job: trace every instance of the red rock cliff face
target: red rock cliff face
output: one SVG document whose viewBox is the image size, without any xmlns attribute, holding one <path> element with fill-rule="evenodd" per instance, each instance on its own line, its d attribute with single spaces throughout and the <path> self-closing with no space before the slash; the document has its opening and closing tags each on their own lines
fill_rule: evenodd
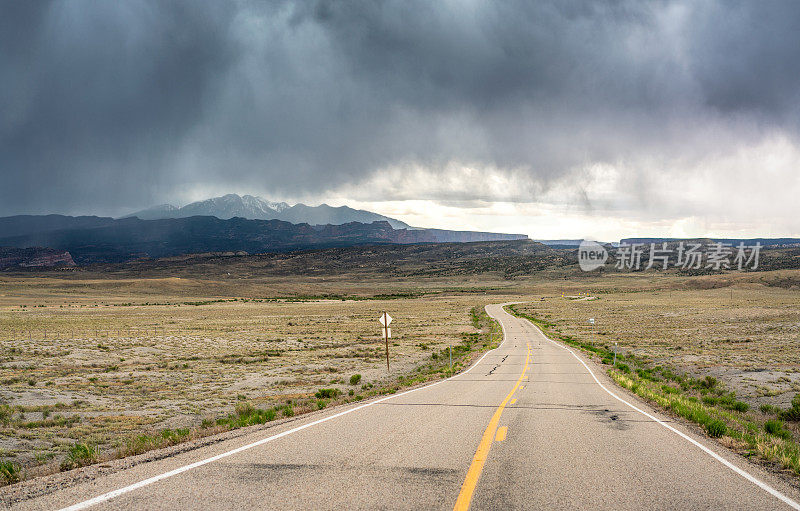
<svg viewBox="0 0 800 511">
<path fill-rule="evenodd" d="M 0 247 L 0 270 L 14 268 L 64 267 L 72 267 L 76 265 L 69 252 L 50 249 L 48 248 L 23 248 L 25 249 Z"/>
</svg>

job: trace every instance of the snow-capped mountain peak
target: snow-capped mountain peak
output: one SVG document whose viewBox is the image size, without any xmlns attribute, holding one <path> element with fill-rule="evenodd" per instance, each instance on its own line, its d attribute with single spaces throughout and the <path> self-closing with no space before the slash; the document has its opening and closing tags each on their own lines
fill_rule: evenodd
<svg viewBox="0 0 800 511">
<path fill-rule="evenodd" d="M 279 213 L 290 207 L 286 202 L 278 202 L 266 200 L 259 197 L 249 195 L 245 195 L 240 198 L 244 206 L 253 210 L 259 210 L 266 213 L 274 211 Z"/>
<path fill-rule="evenodd" d="M 335 224 L 342 224 L 350 222 L 370 223 L 376 221 L 387 221 L 395 229 L 410 228 L 406 223 L 372 212 L 352 209 L 346 206 L 334 207 L 323 204 L 314 207 L 301 204 L 291 206 L 284 202 L 276 202 L 250 195 L 227 194 L 222 196 L 194 202 L 180 208 L 169 205 L 163 205 L 141 211 L 127 216 L 148 220 L 164 218 L 180 218 L 194 216 L 212 216 L 222 219 L 237 217 L 249 219 L 266 220 L 276 219 L 296 223 L 308 223 L 312 225 Z"/>
</svg>

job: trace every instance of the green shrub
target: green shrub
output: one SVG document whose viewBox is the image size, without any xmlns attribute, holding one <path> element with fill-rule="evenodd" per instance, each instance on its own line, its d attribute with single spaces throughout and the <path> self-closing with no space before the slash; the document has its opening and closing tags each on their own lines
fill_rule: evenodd
<svg viewBox="0 0 800 511">
<path fill-rule="evenodd" d="M 773 414 L 775 414 L 780 411 L 773 405 L 767 403 L 763 403 L 765 404 L 760 405 L 759 410 L 763 413 L 768 415 Z"/>
<path fill-rule="evenodd" d="M 784 410 L 779 413 L 779 417 L 784 420 L 789 421 L 796 422 L 800 421 L 800 392 L 792 399 L 791 408 Z"/>
<path fill-rule="evenodd" d="M 711 376 L 706 376 L 704 379 L 699 381 L 699 386 L 706 389 L 712 389 L 718 386 L 718 380 L 715 378 Z"/>
<path fill-rule="evenodd" d="M 20 465 L 14 463 L 10 461 L 2 460 L 4 461 L 0 461 L 0 481 L 4 484 L 12 484 L 20 481 L 20 474 L 21 470 Z"/>
<path fill-rule="evenodd" d="M 705 424 L 705 428 L 709 436 L 713 438 L 719 438 L 723 436 L 727 431 L 727 425 L 719 419 L 713 419 Z"/>
<path fill-rule="evenodd" d="M 162 430 L 161 435 L 164 444 L 169 445 L 174 445 L 179 443 L 188 438 L 190 434 L 190 430 L 185 428 L 180 428 L 175 430 L 167 429 Z"/>
<path fill-rule="evenodd" d="M 341 393 L 340 389 L 334 388 L 321 388 L 315 393 L 315 397 L 319 399 L 330 399 L 338 397 Z"/>
<path fill-rule="evenodd" d="M 749 405 L 744 402 L 736 400 L 734 392 L 722 393 L 717 393 L 716 388 L 714 392 L 717 396 L 706 394 L 702 397 L 704 403 L 708 405 L 715 405 L 717 404 L 726 409 L 741 412 L 743 413 L 749 410 Z"/>
<path fill-rule="evenodd" d="M 126 439 L 124 449 L 121 451 L 126 455 L 137 455 L 160 447 L 163 441 L 160 438 L 145 434 L 142 434 Z"/>
<path fill-rule="evenodd" d="M 718 398 L 714 396 L 706 395 L 702 397 L 702 402 L 705 404 L 712 406 L 718 403 Z"/>
<path fill-rule="evenodd" d="M 636 370 L 637 375 L 642 379 L 657 382 L 661 379 L 652 374 L 652 370 L 648 369 L 641 369 L 641 368 Z"/>
<path fill-rule="evenodd" d="M 240 402 L 235 407 L 235 413 L 223 418 L 217 418 L 216 424 L 222 426 L 226 426 L 230 428 L 237 428 L 266 423 L 276 419 L 278 411 L 282 408 L 257 409 L 251 403 L 245 402 Z"/>
<path fill-rule="evenodd" d="M 675 388 L 670 385 L 665 384 L 661 386 L 662 391 L 663 391 L 668 394 L 674 394 L 679 393 L 679 390 Z"/>
<path fill-rule="evenodd" d="M 725 423 L 718 419 L 714 419 L 706 423 L 706 431 L 710 437 L 714 438 L 718 438 L 728 432 L 728 427 Z"/>
<path fill-rule="evenodd" d="M 257 409 L 248 403 L 247 405 L 241 407 L 237 406 L 237 410 L 238 418 L 233 423 L 233 427 L 242 427 L 265 423 L 275 419 L 277 415 L 275 409 L 266 409 L 268 410 Z"/>
<path fill-rule="evenodd" d="M 0 424 L 4 425 L 8 425 L 11 421 L 14 414 L 14 409 L 10 405 L 4 404 L 0 404 Z"/>
<path fill-rule="evenodd" d="M 61 470 L 64 471 L 89 465 L 96 463 L 99 452 L 98 447 L 85 443 L 76 443 L 69 450 L 66 457 L 61 464 Z"/>
<path fill-rule="evenodd" d="M 783 428 L 783 423 L 778 420 L 769 420 L 764 424 L 764 428 L 767 433 L 775 435 L 779 433 Z"/>
<path fill-rule="evenodd" d="M 785 440 L 791 439 L 791 433 L 785 429 L 782 421 L 774 419 L 765 422 L 764 426 L 764 430 L 769 434 L 779 437 Z"/>
<path fill-rule="evenodd" d="M 684 380 L 683 376 L 674 373 L 671 369 L 667 368 L 660 368 L 661 376 L 668 380 L 674 381 L 680 383 Z"/>
<path fill-rule="evenodd" d="M 790 408 L 779 413 L 779 417 L 784 420 L 792 422 L 800 422 L 800 409 L 794 408 Z"/>
<path fill-rule="evenodd" d="M 749 410 L 749 406 L 748 404 L 741 401 L 735 401 L 730 407 L 730 409 L 743 413 L 748 411 Z"/>
<path fill-rule="evenodd" d="M 235 411 L 238 416 L 243 417 L 247 417 L 253 414 L 256 410 L 254 406 L 251 403 L 247 402 L 245 403 L 238 403 L 235 407 Z"/>
<path fill-rule="evenodd" d="M 355 374 L 350 377 L 349 383 L 352 386 L 358 385 L 361 380 L 361 375 L 359 374 Z"/>
</svg>

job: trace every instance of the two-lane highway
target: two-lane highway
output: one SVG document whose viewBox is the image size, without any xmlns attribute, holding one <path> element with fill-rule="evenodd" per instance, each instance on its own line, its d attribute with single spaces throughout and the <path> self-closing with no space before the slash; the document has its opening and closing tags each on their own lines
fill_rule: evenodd
<svg viewBox="0 0 800 511">
<path fill-rule="evenodd" d="M 603 374 L 594 375 L 578 355 L 543 336 L 531 323 L 508 315 L 498 304 L 486 308 L 504 326 L 505 342 L 464 373 L 432 385 L 260 430 L 245 436 L 125 470 L 19 504 L 20 509 L 326 509 L 563 509 L 781 509 L 796 506 L 797 492 L 778 479 L 731 454 L 703 450 L 708 443 L 610 385 Z"/>
</svg>

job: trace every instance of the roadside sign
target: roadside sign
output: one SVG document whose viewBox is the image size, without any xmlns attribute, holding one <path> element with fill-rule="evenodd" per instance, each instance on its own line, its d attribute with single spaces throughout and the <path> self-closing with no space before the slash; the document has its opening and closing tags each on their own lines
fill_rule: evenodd
<svg viewBox="0 0 800 511">
<path fill-rule="evenodd" d="M 387 367 L 387 373 L 389 370 L 389 345 L 388 341 L 391 336 L 391 330 L 388 325 L 392 323 L 392 318 L 387 312 L 383 312 L 379 318 L 379 322 L 380 322 L 383 328 L 383 334 L 385 342 L 386 361 Z"/>
<path fill-rule="evenodd" d="M 590 324 L 594 325 L 595 323 L 595 319 L 593 318 L 589 318 L 589 320 L 588 320 Z"/>
</svg>

